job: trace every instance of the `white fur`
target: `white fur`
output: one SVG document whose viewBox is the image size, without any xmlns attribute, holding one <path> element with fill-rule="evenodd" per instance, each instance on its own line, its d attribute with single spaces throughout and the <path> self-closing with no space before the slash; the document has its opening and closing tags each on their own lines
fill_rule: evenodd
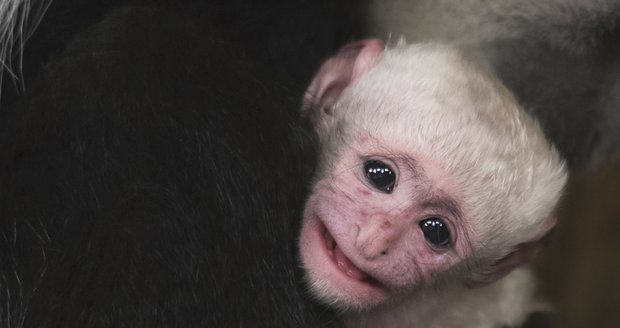
<svg viewBox="0 0 620 328">
<path fill-rule="evenodd" d="M 368 327 L 385 327 L 396 328 L 400 327 L 415 328 L 495 328 L 503 326 L 514 327 L 520 326 L 529 313 L 547 309 L 547 305 L 535 297 L 535 280 L 530 271 L 524 267 L 514 271 L 505 278 L 485 287 L 476 289 L 467 289 L 463 287 L 453 286 L 438 290 L 423 291 L 402 303 L 368 311 L 360 314 L 350 314 L 346 319 L 346 326 L 351 328 Z"/>
<path fill-rule="evenodd" d="M 0 3 L 0 83 L 5 72 L 10 74 L 11 79 L 18 81 L 21 77 L 22 66 L 21 59 L 23 49 L 26 42 L 37 27 L 50 4 L 52 0 L 2 0 Z M 19 87 L 23 90 L 24 86 L 20 80 Z"/>
</svg>

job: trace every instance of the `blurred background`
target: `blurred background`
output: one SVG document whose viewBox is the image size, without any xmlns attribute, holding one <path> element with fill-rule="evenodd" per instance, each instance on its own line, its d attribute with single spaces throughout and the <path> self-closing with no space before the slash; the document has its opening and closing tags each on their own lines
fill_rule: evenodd
<svg viewBox="0 0 620 328">
<path fill-rule="evenodd" d="M 560 216 L 558 227 L 549 248 L 544 252 L 534 266 L 541 279 L 541 292 L 556 308 L 551 320 L 553 327 L 577 328 L 588 327 L 620 327 L 620 158 L 595 171 L 575 176 L 569 182 L 569 186 L 559 212 Z"/>
</svg>

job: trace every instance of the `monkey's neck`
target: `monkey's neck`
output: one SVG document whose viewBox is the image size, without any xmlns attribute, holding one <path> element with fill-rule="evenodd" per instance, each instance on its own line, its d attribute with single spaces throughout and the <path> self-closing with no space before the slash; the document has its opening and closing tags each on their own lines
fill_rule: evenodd
<svg viewBox="0 0 620 328">
<path fill-rule="evenodd" d="M 384 307 L 361 313 L 348 315 L 345 320 L 347 327 L 408 328 L 424 327 L 429 328 L 448 328 L 452 327 L 467 328 L 492 328 L 504 326 L 517 327 L 522 324 L 531 312 L 548 310 L 548 306 L 535 297 L 536 280 L 528 268 L 520 268 L 495 283 L 480 288 L 470 289 L 463 287 L 452 287 L 439 291 L 428 291 L 420 293 L 398 305 Z"/>
</svg>

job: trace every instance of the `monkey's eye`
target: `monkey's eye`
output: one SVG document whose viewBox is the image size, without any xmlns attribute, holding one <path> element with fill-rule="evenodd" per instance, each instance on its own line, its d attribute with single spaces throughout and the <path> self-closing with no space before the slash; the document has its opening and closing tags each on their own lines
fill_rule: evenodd
<svg viewBox="0 0 620 328">
<path fill-rule="evenodd" d="M 366 179 L 370 182 L 371 185 L 380 191 L 388 194 L 392 192 L 396 181 L 396 176 L 392 169 L 386 164 L 380 161 L 376 160 L 369 160 L 364 163 L 364 171 Z"/>
<path fill-rule="evenodd" d="M 439 218 L 434 217 L 430 217 L 420 222 L 419 225 L 424 235 L 425 239 L 435 247 L 440 248 L 445 248 L 450 246 L 450 234 L 447 225 Z"/>
</svg>

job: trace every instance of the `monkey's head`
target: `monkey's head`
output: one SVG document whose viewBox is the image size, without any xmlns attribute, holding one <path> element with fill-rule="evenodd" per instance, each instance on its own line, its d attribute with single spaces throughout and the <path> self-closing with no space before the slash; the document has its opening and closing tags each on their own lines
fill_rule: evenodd
<svg viewBox="0 0 620 328">
<path fill-rule="evenodd" d="M 387 50 L 379 40 L 366 40 L 345 47 L 336 55 L 325 62 L 306 93 L 302 112 L 310 120 L 320 139 L 321 151 L 315 184 L 306 205 L 299 246 L 303 264 L 313 292 L 324 301 L 342 309 L 372 307 L 413 294 L 424 288 L 440 288 L 445 284 L 479 285 L 493 282 L 531 258 L 540 242 L 555 224 L 554 210 L 566 181 L 567 175 L 563 162 L 538 125 L 517 103 L 510 93 L 495 79 L 465 59 L 454 49 L 436 44 L 409 45 L 401 44 Z"/>
</svg>

